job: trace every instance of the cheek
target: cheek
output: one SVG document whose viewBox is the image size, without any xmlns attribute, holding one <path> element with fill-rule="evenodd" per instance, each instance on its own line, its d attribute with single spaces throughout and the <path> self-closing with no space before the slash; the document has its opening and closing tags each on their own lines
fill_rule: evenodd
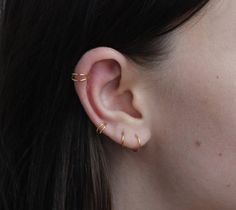
<svg viewBox="0 0 236 210">
<path fill-rule="evenodd" d="M 182 186 L 186 191 L 193 192 L 201 199 L 210 196 L 214 200 L 222 201 L 222 205 L 227 200 L 228 205 L 233 205 L 236 209 L 236 201 L 233 197 L 236 193 L 236 114 L 235 110 L 236 106 L 236 68 L 232 65 L 232 61 L 225 58 L 224 62 L 218 62 L 212 63 L 207 60 L 198 59 L 195 55 L 195 60 L 184 58 L 189 62 L 185 63 L 178 61 L 178 68 L 174 64 L 171 71 L 167 72 L 163 85 L 165 85 L 165 94 L 161 94 L 162 100 L 160 111 L 160 130 L 156 129 L 157 133 L 160 137 L 162 151 L 165 151 L 164 157 L 168 166 L 173 172 L 170 179 L 175 178 L 182 180 Z"/>
<path fill-rule="evenodd" d="M 174 42 L 177 47 L 170 56 L 162 80 L 158 81 L 158 86 L 153 93 L 155 99 L 154 109 L 156 110 L 155 123 L 153 130 L 160 152 L 158 157 L 163 163 L 160 170 L 164 175 L 166 183 L 172 183 L 176 186 L 169 186 L 170 192 L 180 189 L 187 194 L 194 195 L 202 203 L 211 203 L 213 208 L 198 208 L 201 209 L 236 209 L 236 202 L 235 198 L 236 192 L 236 105 L 236 51 L 235 32 L 232 25 L 224 24 L 225 20 L 235 20 L 235 12 L 222 13 L 223 14 L 231 14 L 233 17 L 225 15 L 223 18 L 218 17 L 218 21 L 211 21 L 217 18 L 203 20 L 187 31 L 174 37 Z M 235 11 L 236 5 L 235 1 L 228 1 L 235 5 L 231 9 Z M 216 202 L 218 207 L 214 206 Z"/>
</svg>

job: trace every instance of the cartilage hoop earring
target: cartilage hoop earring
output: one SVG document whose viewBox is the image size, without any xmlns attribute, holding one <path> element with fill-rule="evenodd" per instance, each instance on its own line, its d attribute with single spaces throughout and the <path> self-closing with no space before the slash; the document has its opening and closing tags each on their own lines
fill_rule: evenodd
<svg viewBox="0 0 236 210">
<path fill-rule="evenodd" d="M 82 74 L 72 73 L 71 79 L 76 82 L 82 82 L 87 81 L 88 75 L 86 74 L 80 73 Z"/>
<path fill-rule="evenodd" d="M 107 125 L 107 123 L 102 123 L 97 127 L 96 131 L 98 134 L 102 134 Z"/>
</svg>

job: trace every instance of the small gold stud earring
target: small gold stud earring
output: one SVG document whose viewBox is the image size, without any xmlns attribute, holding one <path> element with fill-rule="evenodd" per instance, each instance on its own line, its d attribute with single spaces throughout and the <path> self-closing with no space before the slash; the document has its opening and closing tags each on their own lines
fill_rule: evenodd
<svg viewBox="0 0 236 210">
<path fill-rule="evenodd" d="M 106 127 L 107 125 L 107 123 L 102 123 L 97 127 L 96 131 L 98 134 L 102 134 L 102 133 Z"/>
<path fill-rule="evenodd" d="M 72 73 L 71 79 L 76 82 L 82 82 L 87 81 L 88 75 L 86 74 L 80 73 L 82 74 Z"/>
</svg>

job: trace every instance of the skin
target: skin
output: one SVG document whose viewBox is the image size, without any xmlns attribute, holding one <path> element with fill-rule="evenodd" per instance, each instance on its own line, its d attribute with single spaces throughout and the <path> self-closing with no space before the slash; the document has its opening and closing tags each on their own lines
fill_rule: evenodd
<svg viewBox="0 0 236 210">
<path fill-rule="evenodd" d="M 103 133 L 107 160 L 109 161 L 111 173 L 111 184 L 113 196 L 114 210 L 141 210 L 145 209 L 152 210 L 236 210 L 236 204 L 236 139 L 236 33 L 236 0 L 212 1 L 212 2 L 200 13 L 170 35 L 170 52 L 167 59 L 160 65 L 155 65 L 152 70 L 139 66 L 115 50 L 104 47 L 90 50 L 81 59 L 75 69 L 77 73 L 89 73 L 90 77 L 86 83 L 75 83 L 75 89 L 85 109 L 93 123 L 97 126 L 102 122 L 108 122 L 107 126 Z M 136 132 L 142 141 L 142 147 L 137 153 L 131 150 L 137 148 L 137 140 L 133 137 Z M 120 146 L 122 129 L 125 131 L 125 147 Z"/>
</svg>

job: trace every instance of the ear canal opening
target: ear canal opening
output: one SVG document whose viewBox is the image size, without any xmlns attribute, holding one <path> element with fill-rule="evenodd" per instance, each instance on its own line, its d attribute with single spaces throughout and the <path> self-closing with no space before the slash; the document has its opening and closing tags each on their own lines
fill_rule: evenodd
<svg viewBox="0 0 236 210">
<path fill-rule="evenodd" d="M 136 109 L 132 102 L 133 102 L 133 98 L 134 98 L 132 93 L 130 91 L 126 91 L 123 93 L 124 97 L 127 97 L 123 100 L 129 100 L 130 102 L 126 104 L 130 104 L 131 107 L 132 105 L 132 109 L 129 109 L 129 107 L 125 107 L 124 106 L 123 111 L 127 113 L 131 116 L 135 118 L 142 118 L 142 114 Z"/>
</svg>

